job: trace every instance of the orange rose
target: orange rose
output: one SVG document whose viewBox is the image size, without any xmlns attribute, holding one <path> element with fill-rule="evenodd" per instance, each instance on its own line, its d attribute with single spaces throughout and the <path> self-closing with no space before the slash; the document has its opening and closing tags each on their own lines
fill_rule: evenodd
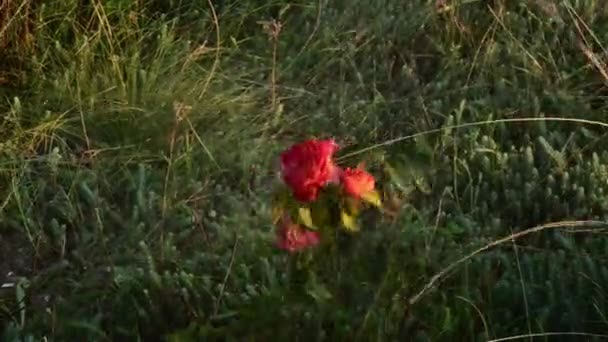
<svg viewBox="0 0 608 342">
<path fill-rule="evenodd" d="M 282 177 L 285 183 L 291 188 L 294 195 L 298 200 L 305 202 L 314 201 L 318 196 L 319 190 L 332 181 L 337 181 L 339 169 L 335 164 L 332 158 L 339 146 L 332 140 L 317 140 L 311 139 L 295 145 L 281 154 L 281 165 Z"/>
<path fill-rule="evenodd" d="M 361 198 L 361 196 L 374 190 L 375 186 L 375 180 L 373 176 L 361 168 L 347 168 L 342 172 L 341 177 L 342 186 L 345 193 L 350 196 L 357 199 Z"/>
</svg>

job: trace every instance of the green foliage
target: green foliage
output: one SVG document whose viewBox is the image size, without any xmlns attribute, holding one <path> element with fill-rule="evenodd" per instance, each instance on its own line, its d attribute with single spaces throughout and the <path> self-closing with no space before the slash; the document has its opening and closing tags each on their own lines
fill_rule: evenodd
<svg viewBox="0 0 608 342">
<path fill-rule="evenodd" d="M 582 120 L 605 120 L 606 93 L 601 67 L 608 23 L 606 8 L 597 0 L 519 2 L 501 1 L 448 1 L 438 10 L 438 1 L 349 0 L 308 2 L 262 1 L 58 1 L 33 6 L 36 27 L 31 52 L 11 55 L 0 71 L 0 322 L 0 340 L 143 340 L 165 338 L 175 341 L 220 340 L 459 340 L 485 340 L 515 335 L 561 331 L 603 333 L 606 329 L 608 271 L 604 265 L 608 246 L 601 230 L 547 229 L 492 248 L 461 263 L 412 305 L 408 302 L 438 274 L 460 258 L 490 242 L 537 225 L 560 220 L 606 220 L 608 159 L 604 124 Z M 272 182 L 276 175 L 276 156 L 285 146 L 308 136 L 335 136 L 342 146 L 340 164 L 363 158 L 378 181 L 385 217 L 373 211 L 361 215 L 358 236 L 336 235 L 336 250 L 317 249 L 308 257 L 292 260 L 273 247 Z M 275 18 L 283 24 L 276 40 L 259 22 Z M 325 222 L 323 212 L 315 209 L 304 221 Z"/>
<path fill-rule="evenodd" d="M 542 136 L 541 130 L 528 130 L 517 142 L 510 138 L 502 138 L 499 132 L 490 132 L 494 129 L 477 128 L 445 139 L 444 152 L 437 164 L 443 166 L 433 180 L 437 192 L 447 188 L 453 188 L 454 198 L 448 205 L 475 216 L 478 220 L 492 226 L 493 221 L 500 220 L 499 228 L 504 226 L 520 229 L 548 222 L 570 219 L 605 219 L 608 207 L 604 187 L 607 171 L 607 151 L 597 148 L 589 149 L 599 140 L 595 134 L 589 135 L 589 129 L 581 128 L 564 133 L 557 130 Z M 489 231 L 490 236 L 499 232 Z"/>
</svg>

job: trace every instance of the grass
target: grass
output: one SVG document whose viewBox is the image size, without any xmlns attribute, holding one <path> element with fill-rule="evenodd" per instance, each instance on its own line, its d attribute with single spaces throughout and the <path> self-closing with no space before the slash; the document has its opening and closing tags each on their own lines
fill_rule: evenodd
<svg viewBox="0 0 608 342">
<path fill-rule="evenodd" d="M 605 224 L 608 212 L 606 129 L 605 47 L 608 12 L 600 0 L 518 2 L 500 1 L 256 1 L 193 2 L 57 1 L 19 7 L 6 0 L 12 15 L 0 18 L 0 201 L 0 323 L 2 341 L 45 340 L 353 340 L 453 341 L 458 340 L 605 340 L 608 310 Z M 346 166 L 365 159 L 386 194 L 392 217 L 367 217 L 362 232 L 339 242 L 340 253 L 316 256 L 304 271 L 286 254 L 274 248 L 269 206 L 278 153 L 291 144 L 307 137 L 335 137 L 342 146 L 338 161 Z"/>
</svg>

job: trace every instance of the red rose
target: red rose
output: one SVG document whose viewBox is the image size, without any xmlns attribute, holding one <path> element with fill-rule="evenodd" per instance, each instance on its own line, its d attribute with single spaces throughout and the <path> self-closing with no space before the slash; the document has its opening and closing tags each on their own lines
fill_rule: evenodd
<svg viewBox="0 0 608 342">
<path fill-rule="evenodd" d="M 361 168 L 354 168 L 356 169 L 347 168 L 342 172 L 341 177 L 342 186 L 346 194 L 355 198 L 359 199 L 364 194 L 371 192 L 375 187 L 375 180 L 373 176 Z"/>
<path fill-rule="evenodd" d="M 318 245 L 320 241 L 318 232 L 308 230 L 297 224 L 292 222 L 292 220 L 286 215 L 279 223 L 277 231 L 277 244 L 278 248 L 292 252 L 294 252 Z"/>
<path fill-rule="evenodd" d="M 281 161 L 282 177 L 284 181 L 292 190 L 296 199 L 305 202 L 314 201 L 317 197 L 320 189 L 327 185 L 330 181 L 338 181 L 338 175 L 339 169 L 335 164 L 332 158 L 338 147 L 333 139 L 325 140 L 317 140 L 311 139 L 295 145 L 281 154 Z"/>
</svg>

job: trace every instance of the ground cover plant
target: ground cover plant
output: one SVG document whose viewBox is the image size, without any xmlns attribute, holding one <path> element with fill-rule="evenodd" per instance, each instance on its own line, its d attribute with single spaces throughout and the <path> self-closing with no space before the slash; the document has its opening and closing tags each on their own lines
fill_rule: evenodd
<svg viewBox="0 0 608 342">
<path fill-rule="evenodd" d="M 381 0 L 291 1 L 284 0 L 166 1 L 87 0 L 25 1 L 0 0 L 0 336 L 2 341 L 119 341 L 284 340 L 407 341 L 604 340 L 608 329 L 608 241 L 605 230 L 608 211 L 607 84 L 608 5 L 598 0 L 522 1 Z"/>
</svg>

